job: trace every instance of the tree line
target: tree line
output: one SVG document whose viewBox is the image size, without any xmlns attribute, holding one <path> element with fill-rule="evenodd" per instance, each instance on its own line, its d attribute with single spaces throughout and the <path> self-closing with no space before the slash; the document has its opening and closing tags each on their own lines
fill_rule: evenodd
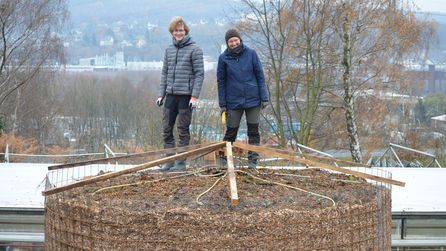
<svg viewBox="0 0 446 251">
<path fill-rule="evenodd" d="M 259 52 L 265 71 L 271 104 L 262 114 L 262 132 L 264 143 L 295 147 L 298 143 L 322 149 L 339 148 L 349 149 L 354 161 L 363 162 L 364 150 L 382 146 L 392 140 L 394 132 L 403 132 L 425 124 L 422 113 L 431 109 L 419 107 L 419 100 L 404 100 L 397 95 L 389 98 L 388 93 L 412 95 L 420 85 L 420 79 L 405 70 L 404 63 L 408 60 L 421 59 L 426 53 L 435 32 L 435 24 L 428 19 L 416 17 L 411 7 L 403 1 L 385 0 L 328 1 L 290 0 L 256 1 L 244 0 L 235 9 L 236 16 L 243 17 L 234 23 L 242 32 L 244 41 Z M 21 11 L 26 7 L 19 0 L 3 2 L 0 6 L 3 29 L 12 31 L 3 34 L 2 55 L 0 109 L 0 125 L 6 133 L 36 139 L 42 148 L 54 145 L 97 151 L 106 143 L 118 149 L 134 150 L 161 146 L 161 109 L 155 106 L 156 89 L 159 82 L 159 72 L 96 72 L 73 73 L 57 70 L 54 66 L 63 63 L 63 51 L 55 33 L 61 26 L 65 17 L 65 1 L 29 1 L 43 9 L 41 15 L 54 17 L 41 23 L 21 43 L 22 21 L 16 23 L 5 14 Z M 203 93 L 200 99 L 204 101 L 194 114 L 192 129 L 194 143 L 218 139 L 223 130 L 216 105 L 215 72 L 207 72 Z M 41 37 L 44 30 L 49 37 Z M 43 12 L 55 9 L 59 12 Z M 38 14 L 28 18 L 38 18 Z"/>
<path fill-rule="evenodd" d="M 374 127 L 379 127 L 386 123 L 383 118 L 386 113 L 379 112 L 383 103 L 373 99 L 361 98 L 366 91 L 389 91 L 408 94 L 411 90 L 408 85 L 411 81 L 405 73 L 404 63 L 408 60 L 416 60 L 425 55 L 435 32 L 435 25 L 427 19 L 417 18 L 412 9 L 405 1 L 385 0 L 341 0 L 337 1 L 285 0 L 261 1 L 243 0 L 244 8 L 239 10 L 242 20 L 237 24 L 262 54 L 268 80 L 272 105 L 271 116 L 264 118 L 271 124 L 275 124 L 275 133 L 280 145 L 286 145 L 289 138 L 287 131 L 291 131 L 294 141 L 306 145 L 310 144 L 315 137 L 323 138 L 331 134 L 347 140 L 353 161 L 362 162 L 361 135 L 364 131 L 364 125 L 373 126 L 371 122 L 361 121 L 360 106 L 364 106 L 363 102 L 367 102 L 367 106 L 375 108 L 367 113 L 369 117 L 377 116 L 382 119 Z M 293 130 L 293 121 L 299 121 L 300 131 Z M 336 131 L 329 130 L 339 124 L 344 125 Z M 335 120 L 326 120 L 331 117 Z M 368 130 L 377 132 L 381 130 Z"/>
</svg>

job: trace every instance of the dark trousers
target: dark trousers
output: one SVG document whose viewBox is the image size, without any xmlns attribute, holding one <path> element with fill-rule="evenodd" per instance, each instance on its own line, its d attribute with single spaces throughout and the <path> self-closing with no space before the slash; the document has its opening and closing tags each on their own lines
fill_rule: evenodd
<svg viewBox="0 0 446 251">
<path fill-rule="evenodd" d="M 191 123 L 192 115 L 192 109 L 189 108 L 190 95 L 172 95 L 168 94 L 165 99 L 164 111 L 163 118 L 163 132 L 164 148 L 172 148 L 176 146 L 173 131 L 173 129 L 178 116 L 177 130 L 179 139 L 178 146 L 185 146 L 189 145 L 190 139 L 190 134 L 189 127 Z"/>
</svg>

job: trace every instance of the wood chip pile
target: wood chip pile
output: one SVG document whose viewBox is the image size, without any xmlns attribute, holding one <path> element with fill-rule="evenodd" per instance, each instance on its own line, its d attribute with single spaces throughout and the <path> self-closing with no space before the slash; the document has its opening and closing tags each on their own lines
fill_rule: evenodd
<svg viewBox="0 0 446 251">
<path fill-rule="evenodd" d="M 147 172 L 124 176 L 55 194 L 46 197 L 45 234 L 45 250 L 263 250 L 391 250 L 391 205 L 390 190 L 381 186 L 372 185 L 361 179 L 342 174 L 336 174 L 316 169 L 273 171 L 267 170 L 240 172 L 236 175 L 240 203 L 236 206 L 231 205 L 227 177 L 222 177 L 217 169 L 174 178 L 180 174 L 171 173 L 165 174 Z M 330 199 L 294 189 L 298 188 L 325 196 Z M 108 189 L 95 192 L 102 188 Z"/>
</svg>

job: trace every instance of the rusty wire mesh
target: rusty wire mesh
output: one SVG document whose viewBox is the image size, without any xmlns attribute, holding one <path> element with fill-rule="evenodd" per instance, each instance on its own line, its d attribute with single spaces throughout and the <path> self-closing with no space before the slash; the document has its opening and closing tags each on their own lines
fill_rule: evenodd
<svg viewBox="0 0 446 251">
<path fill-rule="evenodd" d="M 272 188 L 267 186 L 257 190 L 253 189 L 253 182 L 244 184 L 246 177 L 237 176 L 242 203 L 241 207 L 233 207 L 224 203 L 229 200 L 226 183 L 213 191 L 213 196 L 219 196 L 214 201 L 208 200 L 206 206 L 197 206 L 191 198 L 216 179 L 211 177 L 201 189 L 195 189 L 194 179 L 206 180 L 202 178 L 185 178 L 180 182 L 169 185 L 171 181 L 146 185 L 132 185 L 108 195 L 90 196 L 92 192 L 102 187 L 128 183 L 136 183 L 143 179 L 155 179 L 166 174 L 157 174 L 155 169 L 153 173 L 135 174 L 56 194 L 46 197 L 45 228 L 45 250 L 52 250 L 247 250 L 391 250 L 391 185 L 379 182 L 362 182 L 360 186 L 351 188 L 356 189 L 354 193 L 366 197 L 342 202 L 340 198 L 335 207 L 330 207 L 328 202 L 315 202 L 306 206 L 293 204 L 288 204 L 288 200 L 297 199 L 292 196 L 302 197 L 308 203 L 308 195 L 297 193 L 291 194 L 285 190 L 265 191 Z M 324 177 L 301 178 L 297 184 L 301 185 L 305 184 L 333 196 L 334 184 L 338 184 L 337 193 L 348 190 L 349 183 L 340 184 L 338 178 L 348 181 L 349 176 L 336 176 L 334 180 L 330 173 L 331 181 L 319 187 L 311 183 Z M 74 168 L 71 170 L 60 171 L 59 175 L 55 175 L 49 183 L 55 187 L 91 174 Z M 280 196 L 281 200 L 275 201 L 271 198 L 271 204 L 254 203 L 243 205 L 243 198 L 258 192 L 256 199 L 272 196 Z M 351 167 L 351 169 L 390 179 L 392 174 L 382 169 L 359 168 Z M 93 164 L 91 176 L 103 170 L 110 171 L 124 167 L 111 164 Z M 198 167 L 206 165 L 203 159 L 189 160 L 189 173 Z M 242 167 L 247 158 L 238 156 L 235 161 Z M 288 168 L 293 165 L 279 160 L 282 168 Z M 264 177 L 271 174 L 263 174 L 262 169 L 254 174 Z M 139 161 L 133 160 L 133 164 L 150 160 L 142 157 Z M 183 196 L 181 203 L 175 202 L 175 196 Z M 157 197 L 163 200 L 155 203 Z M 212 204 L 218 200 L 224 202 Z M 299 174 L 300 170 L 293 170 Z M 303 177 L 309 177 L 306 173 Z"/>
</svg>

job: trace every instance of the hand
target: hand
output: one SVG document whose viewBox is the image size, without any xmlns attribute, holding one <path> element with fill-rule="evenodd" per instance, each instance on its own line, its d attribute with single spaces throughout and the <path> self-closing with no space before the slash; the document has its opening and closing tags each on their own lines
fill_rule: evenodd
<svg viewBox="0 0 446 251">
<path fill-rule="evenodd" d="M 265 109 L 269 104 L 269 101 L 262 101 L 261 104 L 261 109 Z"/>
<path fill-rule="evenodd" d="M 161 107 L 163 105 L 163 101 L 164 97 L 158 97 L 158 99 L 156 101 L 157 106 Z"/>
<path fill-rule="evenodd" d="M 189 104 L 190 109 L 195 109 L 197 106 L 198 100 L 199 99 L 195 97 L 191 97 Z"/>
<path fill-rule="evenodd" d="M 220 107 L 221 114 L 222 114 L 227 111 L 226 107 Z"/>
</svg>

